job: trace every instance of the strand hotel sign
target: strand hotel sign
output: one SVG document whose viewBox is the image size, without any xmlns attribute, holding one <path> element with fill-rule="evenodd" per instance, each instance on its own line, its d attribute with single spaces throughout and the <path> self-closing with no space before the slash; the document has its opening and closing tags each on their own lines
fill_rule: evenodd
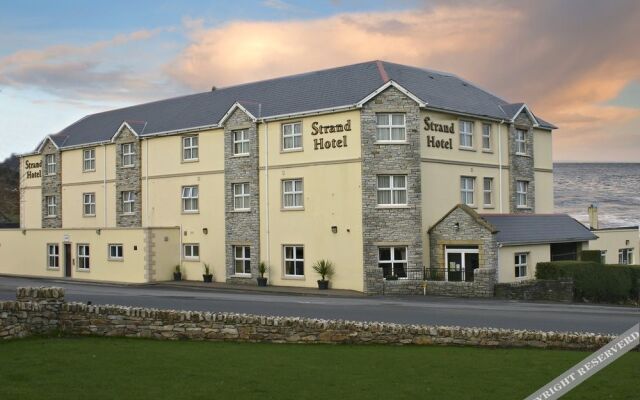
<svg viewBox="0 0 640 400">
<path fill-rule="evenodd" d="M 34 162 L 28 161 L 30 160 L 25 160 L 26 179 L 39 178 L 43 177 L 42 176 L 42 171 L 41 169 L 42 165 L 42 161 Z"/>
<path fill-rule="evenodd" d="M 424 117 L 424 130 L 430 133 L 435 133 L 433 134 L 427 134 L 426 139 L 427 147 L 452 150 L 453 148 L 453 137 L 444 138 L 434 135 L 438 133 L 448 133 L 454 136 L 455 132 L 455 122 L 446 123 L 433 122 L 429 116 Z"/>
<path fill-rule="evenodd" d="M 322 136 L 314 139 L 314 150 L 348 147 L 346 134 L 341 135 L 335 135 L 337 134 L 349 132 L 351 131 L 351 121 L 349 118 L 344 124 L 326 125 L 321 125 L 318 121 L 313 122 L 311 126 L 312 129 L 311 136 Z"/>
</svg>

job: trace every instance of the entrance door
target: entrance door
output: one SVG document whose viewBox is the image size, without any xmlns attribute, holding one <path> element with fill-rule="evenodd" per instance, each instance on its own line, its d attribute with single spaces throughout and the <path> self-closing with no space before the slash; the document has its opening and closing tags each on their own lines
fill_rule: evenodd
<svg viewBox="0 0 640 400">
<path fill-rule="evenodd" d="M 474 269 L 479 268 L 479 252 L 477 246 L 468 247 L 456 246 L 447 246 L 445 250 L 445 281 L 465 281 L 470 282 L 474 280 Z"/>
<path fill-rule="evenodd" d="M 71 244 L 69 243 L 65 243 L 64 246 L 64 253 L 65 273 L 65 277 L 71 277 L 72 267 L 72 261 Z"/>
</svg>

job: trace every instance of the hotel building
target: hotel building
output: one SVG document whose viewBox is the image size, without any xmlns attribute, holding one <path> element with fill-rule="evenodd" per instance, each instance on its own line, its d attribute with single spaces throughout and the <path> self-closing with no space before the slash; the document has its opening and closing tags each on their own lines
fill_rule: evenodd
<svg viewBox="0 0 640 400">
<path fill-rule="evenodd" d="M 493 283 L 534 278 L 536 262 L 577 257 L 581 248 L 596 248 L 597 235 L 568 216 L 553 214 L 552 125 L 533 112 L 526 104 L 508 102 L 454 75 L 380 61 L 370 62 L 251 83 L 89 115 L 42 141 L 34 152 L 21 157 L 21 229 L 0 231 L 0 273 L 135 283 L 170 280 L 177 265 L 188 280 L 201 280 L 205 264 L 211 268 L 216 281 L 256 284 L 259 261 L 267 263 L 269 285 L 314 287 L 319 276 L 311 268 L 315 261 L 328 258 L 336 265 L 331 287 L 380 294 L 386 281 L 409 289 L 427 277 L 444 294 L 490 295 Z M 627 261 L 638 257 L 637 231 L 607 244 L 607 254 L 628 250 Z"/>
</svg>

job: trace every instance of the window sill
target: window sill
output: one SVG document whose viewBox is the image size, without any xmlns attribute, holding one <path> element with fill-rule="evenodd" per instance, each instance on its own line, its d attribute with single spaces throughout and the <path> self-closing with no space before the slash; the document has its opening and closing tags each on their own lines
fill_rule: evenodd
<svg viewBox="0 0 640 400">
<path fill-rule="evenodd" d="M 306 209 L 303 207 L 292 207 L 288 208 L 282 207 L 281 210 L 282 211 L 286 212 L 291 211 L 303 211 Z"/>
<path fill-rule="evenodd" d="M 234 213 L 250 213 L 251 211 L 251 209 L 235 209 L 230 212 Z"/>
<path fill-rule="evenodd" d="M 495 209 L 495 206 L 493 205 L 488 205 L 487 204 L 483 205 L 483 208 L 486 209 Z"/>
<path fill-rule="evenodd" d="M 197 158 L 193 159 L 184 159 L 183 158 L 182 163 L 192 163 L 199 162 L 199 159 Z"/>
<path fill-rule="evenodd" d="M 200 260 L 199 256 L 198 258 L 183 258 L 182 260 L 185 262 L 199 262 Z"/>
<path fill-rule="evenodd" d="M 522 153 L 516 152 L 515 155 L 518 156 L 525 157 L 529 157 L 529 158 L 532 156 L 526 153 Z"/>
<path fill-rule="evenodd" d="M 528 206 L 517 206 L 516 209 L 521 210 L 531 210 L 532 208 Z"/>
<path fill-rule="evenodd" d="M 86 269 L 76 268 L 76 272 L 89 273 L 90 271 L 90 269 Z"/>
<path fill-rule="evenodd" d="M 482 152 L 488 154 L 493 154 L 494 152 L 493 150 L 485 149 L 483 149 Z"/>
<path fill-rule="evenodd" d="M 133 212 L 129 212 L 125 213 L 121 213 L 122 216 L 133 216 L 136 214 Z"/>
<path fill-rule="evenodd" d="M 199 214 L 199 210 L 197 211 L 182 211 L 181 215 L 195 215 Z"/>
<path fill-rule="evenodd" d="M 376 205 L 375 208 L 378 209 L 408 209 L 413 208 L 412 206 L 408 205 Z"/>
<path fill-rule="evenodd" d="M 305 150 L 302 148 L 295 148 L 293 149 L 281 149 L 280 153 L 282 154 L 285 153 L 291 153 L 302 152 Z"/>
<path fill-rule="evenodd" d="M 242 158 L 249 157 L 250 155 L 250 153 L 242 153 L 240 154 L 236 154 L 232 155 L 231 159 L 232 158 Z"/>
<path fill-rule="evenodd" d="M 377 145 L 408 145 L 412 144 L 405 140 L 406 141 L 375 141 L 374 144 Z"/>
<path fill-rule="evenodd" d="M 83 217 L 88 218 L 94 218 L 97 216 L 94 214 L 84 214 Z"/>
<path fill-rule="evenodd" d="M 126 169 L 130 168 L 134 168 L 134 165 L 121 165 L 121 168 L 126 168 Z"/>
<path fill-rule="evenodd" d="M 48 215 L 43 218 L 47 219 L 52 219 L 57 218 L 57 215 Z"/>
<path fill-rule="evenodd" d="M 85 173 L 89 173 L 96 172 L 96 170 L 94 169 L 90 169 L 92 170 L 84 170 L 81 172 Z"/>
<path fill-rule="evenodd" d="M 304 275 L 284 275 L 282 279 L 285 280 L 304 280 L 306 279 Z"/>
<path fill-rule="evenodd" d="M 458 149 L 462 151 L 467 151 L 476 152 L 476 149 L 472 147 L 468 147 L 461 146 L 460 145 Z"/>
<path fill-rule="evenodd" d="M 247 273 L 240 274 L 236 273 L 236 274 L 230 276 L 233 278 L 249 279 L 252 278 L 252 275 Z"/>
<path fill-rule="evenodd" d="M 46 270 L 51 271 L 60 271 L 60 267 L 47 267 Z"/>
</svg>

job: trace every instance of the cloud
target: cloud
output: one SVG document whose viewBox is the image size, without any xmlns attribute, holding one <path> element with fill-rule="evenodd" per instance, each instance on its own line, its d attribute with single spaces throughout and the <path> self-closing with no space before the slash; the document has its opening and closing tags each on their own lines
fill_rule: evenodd
<svg viewBox="0 0 640 400">
<path fill-rule="evenodd" d="M 283 11 L 291 9 L 291 5 L 281 0 L 264 0 L 263 2 L 262 0 L 262 5 L 268 8 L 270 8 Z"/>
</svg>

